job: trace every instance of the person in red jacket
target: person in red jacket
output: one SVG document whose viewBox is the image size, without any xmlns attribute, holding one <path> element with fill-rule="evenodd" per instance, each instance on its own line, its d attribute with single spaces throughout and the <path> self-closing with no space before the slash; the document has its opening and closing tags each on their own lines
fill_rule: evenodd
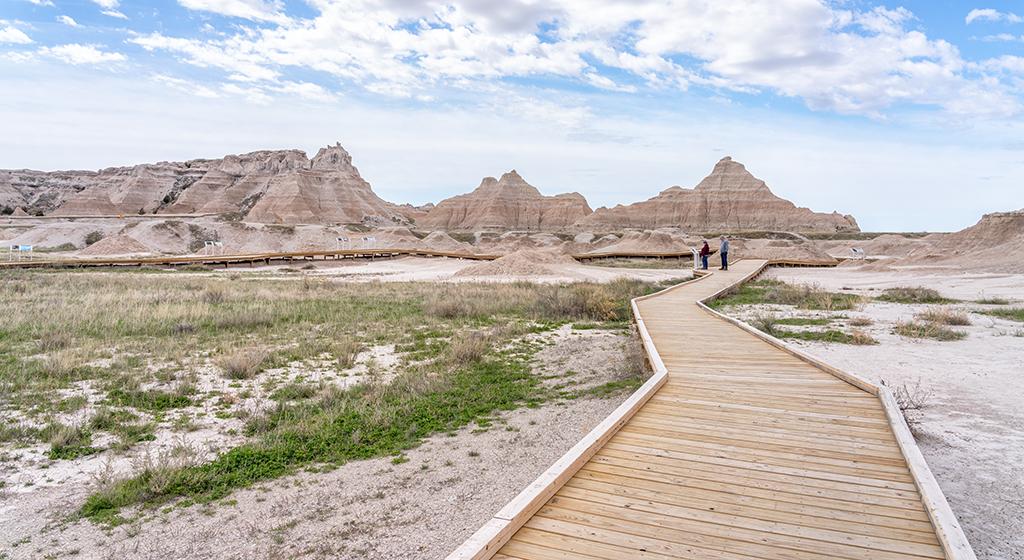
<svg viewBox="0 0 1024 560">
<path fill-rule="evenodd" d="M 708 242 L 704 239 L 703 245 L 701 249 L 699 254 L 701 258 L 702 266 L 703 271 L 708 269 L 708 259 L 711 252 Z"/>
</svg>

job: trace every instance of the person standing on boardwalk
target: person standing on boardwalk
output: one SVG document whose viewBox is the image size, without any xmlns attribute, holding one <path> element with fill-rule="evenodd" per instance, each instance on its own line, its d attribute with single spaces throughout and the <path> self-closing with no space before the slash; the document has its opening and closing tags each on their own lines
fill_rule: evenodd
<svg viewBox="0 0 1024 560">
<path fill-rule="evenodd" d="M 728 269 L 728 257 L 729 247 L 730 243 L 727 237 L 723 235 L 720 238 L 720 247 L 719 251 L 721 256 L 721 261 L 722 265 L 720 270 L 727 271 Z"/>
<path fill-rule="evenodd" d="M 700 251 L 699 255 L 701 259 L 703 271 L 708 269 L 708 259 L 711 252 L 709 245 L 707 240 L 703 240 L 703 245 Z"/>
</svg>

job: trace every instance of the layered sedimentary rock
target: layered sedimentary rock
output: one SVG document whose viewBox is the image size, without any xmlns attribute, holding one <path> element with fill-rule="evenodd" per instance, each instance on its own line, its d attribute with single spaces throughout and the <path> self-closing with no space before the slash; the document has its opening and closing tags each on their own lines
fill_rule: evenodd
<svg viewBox="0 0 1024 560">
<path fill-rule="evenodd" d="M 618 230 L 627 228 L 654 229 L 664 227 L 678 227 L 688 231 L 702 232 L 776 230 L 808 232 L 860 231 L 853 217 L 834 213 L 818 213 L 794 204 L 773 194 L 765 183 L 748 172 L 742 164 L 725 157 L 716 164 L 713 171 L 692 190 L 674 186 L 645 201 L 608 208 L 600 208 L 577 223 L 578 228 L 590 230 Z"/>
<path fill-rule="evenodd" d="M 939 236 L 927 246 L 912 251 L 903 262 L 907 264 L 941 263 L 982 270 L 1019 273 L 1024 272 L 1024 209 L 1016 211 L 985 214 L 977 224 L 955 233 Z"/>
<path fill-rule="evenodd" d="M 311 160 L 300 150 L 260 151 L 211 160 L 200 159 L 183 162 L 165 162 L 91 171 L 45 172 L 33 171 L 0 171 L 0 208 L 27 208 L 29 212 L 63 216 L 102 216 L 140 214 L 230 214 L 252 222 L 275 223 L 362 223 L 372 225 L 388 225 L 410 221 L 398 207 L 379 198 L 353 165 L 349 154 L 339 145 L 323 148 Z"/>
<path fill-rule="evenodd" d="M 563 229 L 592 212 L 585 198 L 576 192 L 545 197 L 534 187 L 527 182 L 513 169 L 499 178 L 486 177 L 476 189 L 469 193 L 447 199 L 439 203 L 418 221 L 418 225 L 428 228 L 461 231 L 500 230 L 511 230 L 542 231 Z"/>
</svg>

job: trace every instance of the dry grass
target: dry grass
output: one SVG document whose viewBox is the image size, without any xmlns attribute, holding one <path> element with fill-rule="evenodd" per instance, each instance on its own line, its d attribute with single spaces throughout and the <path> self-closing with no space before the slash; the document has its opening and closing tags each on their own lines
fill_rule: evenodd
<svg viewBox="0 0 1024 560">
<path fill-rule="evenodd" d="M 940 324 L 932 322 L 902 322 L 895 325 L 894 332 L 899 335 L 911 338 L 926 338 L 941 341 L 955 341 L 965 339 L 968 334 L 961 331 L 957 331 Z"/>
<path fill-rule="evenodd" d="M 937 290 L 929 288 L 919 287 L 898 287 L 884 290 L 882 295 L 878 297 L 879 300 L 893 303 L 910 304 L 942 304 L 955 303 L 955 300 L 943 297 Z"/>
<path fill-rule="evenodd" d="M 460 366 L 476 363 L 482 360 L 489 350 L 491 345 L 491 337 L 485 333 L 479 332 L 469 332 L 460 334 L 454 337 L 448 348 L 447 359 L 454 365 Z"/>
<path fill-rule="evenodd" d="M 922 388 L 918 379 L 912 386 L 906 383 L 895 386 L 890 385 L 883 379 L 881 385 L 890 389 L 903 416 L 908 426 L 915 434 L 919 432 L 919 428 L 921 421 L 921 410 L 927 406 L 934 394 L 930 391 Z"/>
<path fill-rule="evenodd" d="M 849 320 L 849 325 L 855 327 L 865 327 L 870 326 L 874 324 L 874 320 L 868 317 L 855 317 Z"/>
<path fill-rule="evenodd" d="M 250 379 L 256 376 L 263 368 L 270 354 L 264 348 L 243 348 L 226 355 L 219 357 L 216 361 L 217 365 L 222 369 L 224 376 L 230 379 Z"/>
<path fill-rule="evenodd" d="M 967 326 L 971 324 L 968 314 L 962 311 L 949 308 L 940 308 L 936 309 L 930 309 L 917 314 L 916 318 L 920 320 L 942 325 L 957 326 Z"/>
<path fill-rule="evenodd" d="M 865 331 L 858 329 L 853 329 L 850 334 L 850 343 L 856 345 L 873 345 L 878 344 L 878 341 Z"/>
</svg>

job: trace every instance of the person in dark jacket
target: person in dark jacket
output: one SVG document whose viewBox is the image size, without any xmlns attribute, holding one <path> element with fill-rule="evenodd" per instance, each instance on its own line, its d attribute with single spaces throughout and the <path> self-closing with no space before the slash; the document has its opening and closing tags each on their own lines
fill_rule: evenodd
<svg viewBox="0 0 1024 560">
<path fill-rule="evenodd" d="M 728 238 L 725 236 L 721 236 L 720 241 L 720 247 L 719 251 L 721 256 L 721 261 L 722 265 L 721 270 L 728 271 L 728 258 L 729 246 L 730 244 Z"/>
<path fill-rule="evenodd" d="M 703 245 L 700 251 L 699 255 L 701 259 L 703 271 L 708 269 L 708 259 L 711 252 L 708 242 L 704 239 Z"/>
</svg>

